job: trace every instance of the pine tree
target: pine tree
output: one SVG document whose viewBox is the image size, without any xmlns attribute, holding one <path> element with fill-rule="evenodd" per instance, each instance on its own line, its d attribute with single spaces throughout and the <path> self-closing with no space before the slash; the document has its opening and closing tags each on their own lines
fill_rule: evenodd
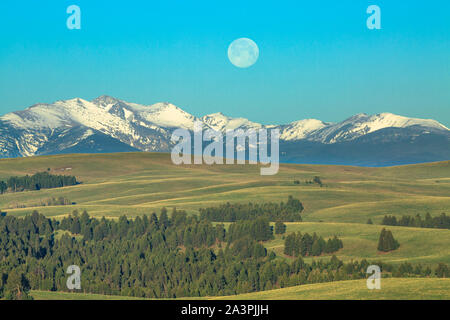
<svg viewBox="0 0 450 320">
<path fill-rule="evenodd" d="M 5 296 L 7 300 L 29 300 L 33 298 L 28 294 L 30 288 L 29 283 L 22 272 L 15 270 L 13 270 L 9 273 L 5 287 Z"/>
<path fill-rule="evenodd" d="M 319 256 L 321 253 L 321 249 L 320 244 L 318 239 L 316 239 L 313 243 L 311 253 L 312 256 Z"/>
<path fill-rule="evenodd" d="M 80 221 L 78 217 L 76 217 L 73 221 L 71 231 L 74 234 L 80 234 L 81 232 L 81 228 Z"/>
<path fill-rule="evenodd" d="M 450 277 L 450 270 L 447 265 L 443 263 L 439 263 L 437 268 L 435 272 L 436 276 L 439 278 L 446 278 Z"/>
<path fill-rule="evenodd" d="M 283 222 L 279 221 L 277 221 L 275 225 L 275 234 L 284 234 L 286 231 L 286 226 Z"/>
<path fill-rule="evenodd" d="M 295 244 L 295 233 L 291 233 L 285 238 L 284 253 L 285 254 L 289 256 L 293 256 Z"/>
<path fill-rule="evenodd" d="M 161 213 L 159 218 L 159 222 L 162 228 L 165 229 L 169 227 L 169 221 L 166 208 L 162 208 Z"/>
<path fill-rule="evenodd" d="M 379 240 L 378 243 L 378 250 L 381 251 L 386 252 L 394 250 L 398 248 L 399 247 L 399 243 L 395 240 L 391 232 L 392 231 L 387 230 L 383 228 L 380 234 Z"/>
</svg>

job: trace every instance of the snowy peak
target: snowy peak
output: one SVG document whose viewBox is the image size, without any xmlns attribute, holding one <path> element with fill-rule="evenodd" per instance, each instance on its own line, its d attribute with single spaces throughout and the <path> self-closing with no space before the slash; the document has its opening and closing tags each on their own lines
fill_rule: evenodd
<svg viewBox="0 0 450 320">
<path fill-rule="evenodd" d="M 171 134 L 177 128 L 192 130 L 195 121 L 202 121 L 205 127 L 224 133 L 228 130 L 247 129 L 275 128 L 280 130 L 281 141 L 298 142 L 306 141 L 321 144 L 331 144 L 351 141 L 386 128 L 405 128 L 404 133 L 414 131 L 423 134 L 430 132 L 445 136 L 449 135 L 449 129 L 435 120 L 410 118 L 388 113 L 374 115 L 358 114 L 338 123 L 328 123 L 314 119 L 305 119 L 282 125 L 263 125 L 244 118 L 235 118 L 229 117 L 220 112 L 211 114 L 198 118 L 170 103 L 164 102 L 148 105 L 136 104 L 105 95 L 90 101 L 78 98 L 57 101 L 51 104 L 36 104 L 24 110 L 10 113 L 0 117 L 0 157 L 32 156 L 32 155 L 85 150 L 95 152 L 95 148 L 102 150 L 118 150 L 169 151 L 172 145 Z M 388 135 L 387 139 L 394 139 Z M 109 146 L 102 146 L 106 142 Z M 96 146 L 89 149 L 89 145 Z"/>
<path fill-rule="evenodd" d="M 392 127 L 403 128 L 410 126 L 417 125 L 429 127 L 435 127 L 433 128 L 448 130 L 445 126 L 434 120 L 410 118 L 389 113 L 381 113 L 375 115 L 359 114 L 351 117 L 340 123 L 344 124 L 348 124 L 350 123 L 356 126 L 367 126 L 371 132 L 388 127 Z"/>
<path fill-rule="evenodd" d="M 195 117 L 172 104 L 164 102 L 165 103 L 157 103 L 150 106 L 144 109 L 140 109 L 140 114 L 145 120 L 153 123 L 156 125 L 163 127 L 176 128 L 178 127 L 192 130 L 196 117 Z"/>
<path fill-rule="evenodd" d="M 259 129 L 263 127 L 262 125 L 248 120 L 244 118 L 233 118 L 226 116 L 220 112 L 203 116 L 200 120 L 214 130 L 222 132 L 226 132 L 228 130 L 244 129 L 242 130 L 250 129 Z"/>
<path fill-rule="evenodd" d="M 115 98 L 107 95 L 102 95 L 91 101 L 94 104 L 104 106 L 111 104 L 114 104 L 120 102 L 121 100 Z"/>
<path fill-rule="evenodd" d="M 20 129 L 25 129 L 29 128 L 34 129 L 54 129 L 65 125 L 69 125 L 74 121 L 71 121 L 64 107 L 45 104 L 36 104 L 26 109 L 26 110 L 9 113 L 1 117 L 0 119 L 9 123 L 14 127 Z"/>
<path fill-rule="evenodd" d="M 313 133 L 310 139 L 315 141 L 319 141 L 325 143 L 333 143 L 352 140 L 364 135 L 386 128 L 405 128 L 413 126 L 418 126 L 442 130 L 450 130 L 435 120 L 410 118 L 397 115 L 390 113 L 382 113 L 376 115 L 358 114 L 338 123 L 329 125 Z"/>
<path fill-rule="evenodd" d="M 371 121 L 373 125 L 372 127 L 372 131 L 379 130 L 376 128 L 383 127 L 396 127 L 403 128 L 416 125 L 444 130 L 449 130 L 448 128 L 436 121 L 431 119 L 424 119 L 410 118 L 389 113 L 382 113 L 377 115 L 370 117 L 370 121 Z"/>
<path fill-rule="evenodd" d="M 293 122 L 290 124 L 285 126 L 282 131 L 280 138 L 283 140 L 299 140 L 308 138 L 310 134 L 326 127 L 329 125 L 319 120 L 313 119 L 304 119 L 306 120 L 301 120 Z"/>
</svg>

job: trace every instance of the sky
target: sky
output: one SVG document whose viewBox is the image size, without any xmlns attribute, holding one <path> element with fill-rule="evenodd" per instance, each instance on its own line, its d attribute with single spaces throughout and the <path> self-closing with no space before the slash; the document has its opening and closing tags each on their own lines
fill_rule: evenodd
<svg viewBox="0 0 450 320">
<path fill-rule="evenodd" d="M 1 0 L 0 5 L 0 114 L 23 109 L 36 103 L 46 103 L 78 97 L 89 100 L 104 94 L 132 102 L 148 105 L 158 102 L 169 102 L 196 116 L 219 112 L 234 117 L 243 117 L 266 124 L 279 124 L 309 118 L 332 122 L 341 121 L 357 113 L 373 114 L 387 112 L 418 118 L 434 118 L 450 128 L 450 1 L 359 0 L 321 1 L 185 0 L 111 1 L 89 0 L 36 0 L 23 1 Z M 259 60 L 249 68 L 238 68 L 228 61 L 227 51 L 231 41 L 243 37 L 252 39 L 259 46 Z M 381 30 L 369 30 L 366 25 L 368 5 L 378 5 L 381 10 Z M 81 10 L 81 30 L 68 30 L 66 8 L 77 4 Z"/>
</svg>

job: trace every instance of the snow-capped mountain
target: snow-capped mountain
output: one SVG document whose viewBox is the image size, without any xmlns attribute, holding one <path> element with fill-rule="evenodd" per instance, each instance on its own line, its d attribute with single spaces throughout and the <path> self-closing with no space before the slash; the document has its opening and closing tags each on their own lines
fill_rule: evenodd
<svg viewBox="0 0 450 320">
<path fill-rule="evenodd" d="M 282 125 L 263 125 L 244 118 L 232 118 L 218 112 L 198 118 L 169 103 L 158 103 L 151 105 L 144 105 L 128 102 L 108 96 L 101 96 L 91 101 L 87 101 L 79 98 L 58 101 L 51 104 L 36 104 L 24 110 L 10 113 L 0 117 L 0 158 L 62 153 L 91 152 L 156 151 L 169 152 L 173 143 L 169 140 L 174 129 L 181 128 L 192 130 L 195 121 L 201 121 L 205 127 L 224 133 L 228 130 L 243 129 L 279 128 L 280 132 L 282 157 L 289 161 L 320 162 L 340 162 L 337 150 L 348 150 L 349 146 L 360 146 L 351 152 L 358 160 L 358 150 L 375 143 L 375 149 L 386 143 L 393 144 L 400 150 L 404 144 L 408 145 L 408 155 L 400 158 L 400 162 L 444 160 L 450 159 L 450 130 L 435 120 L 414 119 L 387 113 L 373 115 L 359 114 L 338 123 L 327 123 L 314 119 L 301 120 Z M 377 155 L 377 162 L 387 163 L 400 155 L 395 153 L 389 157 Z M 426 145 L 417 145 L 426 136 Z M 382 157 L 390 158 L 383 162 Z"/>
<path fill-rule="evenodd" d="M 313 133 L 317 132 L 322 129 L 331 125 L 315 119 L 304 119 L 306 120 L 301 120 L 293 122 L 291 124 L 284 126 L 281 132 L 280 139 L 288 141 L 298 140 L 305 139 L 309 139 Z"/>
<path fill-rule="evenodd" d="M 308 139 L 325 143 L 334 143 L 352 140 L 361 136 L 386 128 L 405 128 L 413 126 L 419 126 L 441 130 L 448 131 L 449 129 L 435 120 L 409 118 L 389 113 L 382 113 L 375 115 L 359 114 L 349 118 L 339 123 L 333 124 L 329 124 L 311 133 L 310 138 Z"/>
<path fill-rule="evenodd" d="M 228 117 L 220 112 L 212 114 L 201 117 L 201 121 L 208 126 L 214 130 L 222 132 L 226 132 L 228 130 L 244 129 L 242 130 L 252 129 L 256 130 L 263 127 L 263 125 L 253 122 L 249 121 L 248 119 L 242 118 L 234 118 Z"/>
<path fill-rule="evenodd" d="M 98 135 L 105 135 L 116 140 L 130 147 L 134 150 L 151 151 L 168 151 L 171 132 L 174 128 L 191 128 L 196 118 L 173 105 L 168 103 L 160 103 L 150 106 L 145 106 L 127 102 L 107 96 L 102 96 L 92 101 L 88 101 L 78 98 L 70 100 L 58 101 L 52 104 L 38 104 L 30 107 L 23 111 L 13 112 L 0 117 L 3 136 L 0 140 L 0 151 L 3 157 L 8 156 L 28 156 L 46 153 L 58 153 L 66 149 L 67 144 L 55 146 L 56 150 L 49 150 L 47 144 L 57 137 L 66 136 L 73 138 L 71 143 L 67 142 L 72 147 L 77 144 L 84 143 L 88 140 L 92 140 L 94 133 Z M 67 131 L 73 128 L 77 128 L 77 132 L 82 134 L 71 135 Z M 7 134 L 6 129 L 14 134 Z"/>
</svg>

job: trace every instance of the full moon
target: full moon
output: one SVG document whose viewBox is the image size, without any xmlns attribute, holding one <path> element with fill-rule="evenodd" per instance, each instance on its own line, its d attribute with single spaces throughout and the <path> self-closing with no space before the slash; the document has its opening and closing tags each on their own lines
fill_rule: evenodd
<svg viewBox="0 0 450 320">
<path fill-rule="evenodd" d="M 241 38 L 233 41 L 230 45 L 228 49 L 228 57 L 231 63 L 237 67 L 242 68 L 247 68 L 255 64 L 258 59 L 259 55 L 259 49 L 257 45 L 253 40 L 246 38 Z"/>
</svg>

